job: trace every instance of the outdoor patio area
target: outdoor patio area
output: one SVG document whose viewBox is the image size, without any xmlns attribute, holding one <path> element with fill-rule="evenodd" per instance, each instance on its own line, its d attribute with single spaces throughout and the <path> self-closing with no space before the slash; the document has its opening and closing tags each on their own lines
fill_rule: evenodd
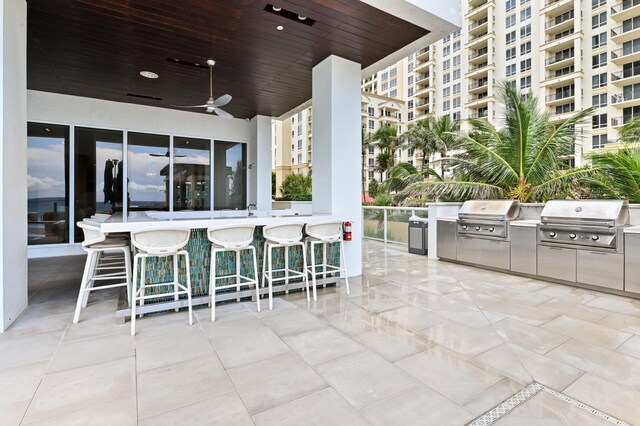
<svg viewBox="0 0 640 426">
<path fill-rule="evenodd" d="M 206 307 L 195 310 L 197 321 L 189 327 L 186 312 L 150 315 L 138 321 L 137 336 L 131 338 L 128 325 L 115 325 L 116 290 L 94 293 L 78 324 L 71 323 L 84 261 L 83 256 L 29 260 L 29 308 L 0 338 L 0 424 L 85 424 L 90 420 L 103 424 L 336 425 L 465 425 L 506 400 L 514 408 L 495 424 L 575 424 L 638 424 L 640 413 L 640 301 L 478 269 L 407 254 L 405 247 L 364 241 L 364 275 L 351 280 L 351 297 L 346 295 L 344 285 L 320 290 L 317 303 L 308 304 L 304 292 L 276 298 L 273 312 L 264 303 L 259 315 L 253 302 L 220 305 L 214 324 Z M 476 424 L 491 424 L 499 414 L 492 413 Z"/>
</svg>

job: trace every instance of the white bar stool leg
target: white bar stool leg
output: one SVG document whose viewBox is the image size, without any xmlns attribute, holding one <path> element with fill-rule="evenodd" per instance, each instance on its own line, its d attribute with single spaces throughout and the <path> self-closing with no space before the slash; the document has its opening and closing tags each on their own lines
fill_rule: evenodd
<svg viewBox="0 0 640 426">
<path fill-rule="evenodd" d="M 142 255 L 141 260 L 141 267 L 140 290 L 141 294 L 140 303 L 140 307 L 144 306 L 145 302 L 144 296 L 146 295 L 146 291 L 145 287 L 146 283 L 146 265 L 147 257 Z M 140 314 L 140 318 L 142 318 L 144 314 Z"/>
<path fill-rule="evenodd" d="M 236 268 L 236 284 L 237 282 L 236 290 L 238 295 L 237 300 L 237 302 L 240 302 L 241 281 L 240 276 L 240 250 L 235 250 L 236 260 L 235 258 Z"/>
<path fill-rule="evenodd" d="M 85 264 L 83 275 L 80 288 L 74 316 L 73 323 L 78 323 L 80 314 L 82 307 L 85 292 L 87 284 L 89 277 L 92 260 L 94 253 L 93 251 L 89 251 Z"/>
<path fill-rule="evenodd" d="M 325 241 L 323 244 L 322 242 L 323 256 L 323 267 L 322 265 L 323 271 L 323 279 L 325 279 L 326 281 L 327 275 L 327 244 Z M 326 287 L 326 284 L 324 284 L 324 287 Z"/>
<path fill-rule="evenodd" d="M 132 283 L 133 291 L 133 302 L 131 306 L 131 336 L 135 336 L 136 307 L 137 303 L 138 295 L 138 266 L 139 256 L 137 253 L 134 257 L 133 274 L 133 285 Z"/>
<path fill-rule="evenodd" d="M 261 311 L 260 300 L 259 288 L 258 281 L 258 277 L 257 258 L 256 251 L 255 247 L 251 246 L 250 245 L 249 249 L 252 253 L 253 258 L 254 274 L 254 278 L 255 282 L 254 283 L 256 292 L 257 310 L 259 312 Z"/>
<path fill-rule="evenodd" d="M 346 291 L 347 295 L 350 295 L 350 291 L 349 286 L 348 277 L 346 265 L 346 260 L 343 241 L 341 239 L 340 244 L 340 248 L 341 266 L 344 272 L 345 283 Z"/>
<path fill-rule="evenodd" d="M 284 249 L 285 269 L 285 294 L 289 293 L 288 287 L 289 281 L 289 253 L 290 247 L 285 245 Z"/>
<path fill-rule="evenodd" d="M 317 301 L 316 276 L 316 270 L 315 253 L 315 249 L 316 243 L 313 241 L 311 241 L 311 261 L 312 277 L 313 299 L 315 301 Z"/>
<path fill-rule="evenodd" d="M 308 269 L 306 251 L 306 242 L 302 241 L 304 242 L 301 242 L 302 250 L 303 263 L 304 279 L 306 285 L 306 289 L 307 301 L 310 302 L 310 292 L 308 274 Z"/>
<path fill-rule="evenodd" d="M 131 256 L 128 247 L 124 247 L 123 251 L 125 259 L 125 269 L 127 277 L 127 288 L 126 286 L 127 294 L 127 299 L 130 307 L 132 303 L 132 292 L 131 285 L 132 287 L 131 274 Z"/>
<path fill-rule="evenodd" d="M 272 253 L 273 249 L 274 248 L 269 245 L 268 254 L 268 281 L 269 303 L 269 309 L 272 310 L 273 308 L 273 291 L 272 286 L 273 276 L 273 272 Z"/>
<path fill-rule="evenodd" d="M 265 282 L 266 275 L 267 271 L 267 257 L 268 257 L 267 253 L 269 248 L 268 249 L 269 244 L 265 241 L 263 251 L 263 262 L 261 286 L 264 288 L 266 283 Z"/>
<path fill-rule="evenodd" d="M 98 265 L 99 255 L 100 257 L 101 252 L 97 251 L 93 251 L 92 253 L 90 266 L 86 284 L 85 285 L 85 290 L 82 299 L 82 309 L 87 307 L 89 295 L 90 291 L 86 291 L 94 286 L 94 278 L 96 274 L 96 269 Z"/>
<path fill-rule="evenodd" d="M 217 252 L 212 246 L 212 253 L 210 273 L 209 292 L 211 296 L 210 304 L 211 306 L 211 321 L 215 321 L 215 303 L 216 305 L 215 298 L 216 292 L 215 288 L 216 278 L 216 258 Z"/>
<path fill-rule="evenodd" d="M 174 253 L 173 260 L 173 268 L 174 272 L 173 274 L 174 278 L 174 282 L 173 286 L 174 290 L 174 301 L 178 301 L 179 299 L 178 290 L 179 292 L 178 283 L 178 255 Z M 179 308 L 175 308 L 175 312 L 179 312 Z M 187 267 L 188 269 L 188 265 L 187 263 Z"/>
<path fill-rule="evenodd" d="M 187 289 L 188 309 L 189 313 L 189 326 L 193 325 L 193 314 L 192 303 L 191 286 L 190 269 L 190 265 L 189 256 L 188 252 L 184 251 L 185 260 L 186 268 L 186 277 L 187 281 L 186 285 Z"/>
</svg>

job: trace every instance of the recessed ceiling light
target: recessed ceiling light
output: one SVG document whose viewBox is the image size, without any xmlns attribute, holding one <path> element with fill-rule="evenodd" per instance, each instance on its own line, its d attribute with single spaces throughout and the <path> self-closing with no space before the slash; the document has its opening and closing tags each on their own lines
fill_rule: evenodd
<svg viewBox="0 0 640 426">
<path fill-rule="evenodd" d="M 282 10 L 281 7 L 272 6 L 272 9 L 277 12 L 281 11 Z"/>
<path fill-rule="evenodd" d="M 46 127 L 45 130 L 46 132 L 50 132 L 51 131 L 50 128 Z"/>
<path fill-rule="evenodd" d="M 279 31 L 281 31 L 285 28 L 281 25 L 279 25 L 275 28 Z"/>
<path fill-rule="evenodd" d="M 302 15 L 298 15 L 298 19 L 301 20 L 306 20 L 307 18 L 307 17 Z"/>
<path fill-rule="evenodd" d="M 142 71 L 141 70 L 140 75 L 146 78 L 152 79 L 156 79 L 159 77 L 158 74 L 155 73 L 150 71 Z"/>
</svg>

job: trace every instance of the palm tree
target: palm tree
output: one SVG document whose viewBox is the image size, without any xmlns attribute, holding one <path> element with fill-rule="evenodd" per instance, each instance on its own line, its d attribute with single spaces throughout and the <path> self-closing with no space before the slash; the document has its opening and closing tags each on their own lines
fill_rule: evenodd
<svg viewBox="0 0 640 426">
<path fill-rule="evenodd" d="M 443 177 L 434 170 L 429 168 L 424 168 L 420 171 L 412 164 L 403 162 L 392 167 L 388 174 L 388 178 L 383 184 L 384 189 L 390 192 L 402 192 L 408 187 L 412 185 L 424 182 L 428 177 L 434 177 L 439 181 L 443 181 Z"/>
<path fill-rule="evenodd" d="M 573 186 L 576 182 L 592 174 L 594 170 L 583 168 L 565 171 L 560 155 L 574 143 L 577 135 L 576 126 L 592 114 L 593 108 L 582 110 L 557 126 L 550 121 L 549 114 L 538 109 L 538 101 L 532 94 L 520 95 L 514 87 L 501 87 L 499 94 L 505 109 L 505 128 L 498 130 L 484 119 L 470 119 L 469 122 L 473 129 L 473 136 L 462 135 L 458 147 L 464 151 L 452 157 L 440 160 L 452 167 L 454 176 L 452 181 L 416 183 L 408 186 L 402 194 L 406 196 L 428 191 L 432 197 L 453 200 L 497 198 L 517 199 L 523 202 L 545 200 L 549 198 L 571 195 Z"/>
<path fill-rule="evenodd" d="M 446 157 L 448 151 L 455 148 L 459 139 L 458 134 L 460 127 L 459 120 L 453 120 L 448 114 L 440 117 L 431 115 L 410 125 L 406 132 L 400 136 L 400 140 L 416 151 L 421 152 L 425 162 L 433 153 L 439 153 L 442 158 Z M 440 175 L 444 174 L 445 165 L 441 162 L 441 168 Z"/>
<path fill-rule="evenodd" d="M 370 133 L 367 132 L 363 126 L 361 136 L 361 145 L 362 167 L 362 198 L 363 202 L 365 201 L 366 189 L 366 169 L 365 171 L 367 155 L 369 148 L 373 146 L 373 141 Z"/>
<path fill-rule="evenodd" d="M 429 141 L 431 137 L 430 133 L 431 133 L 429 126 L 428 120 L 422 119 L 410 124 L 408 128 L 399 138 L 400 142 L 407 145 L 411 149 L 422 154 L 423 161 L 426 163 L 433 152 L 431 149 L 431 145 Z"/>
<path fill-rule="evenodd" d="M 389 154 L 386 163 L 389 167 L 383 171 L 388 171 L 389 168 L 393 166 L 396 152 L 401 145 L 401 143 L 398 139 L 396 127 L 388 124 L 382 124 L 372 136 L 372 140 L 378 145 L 383 153 Z"/>
<path fill-rule="evenodd" d="M 388 171 L 393 165 L 393 160 L 388 152 L 381 152 L 376 156 L 376 161 L 375 170 L 380 173 L 380 181 L 383 181 L 383 173 Z"/>
<path fill-rule="evenodd" d="M 607 151 L 593 152 L 589 157 L 594 168 L 598 169 L 598 173 L 592 178 L 587 180 L 596 196 L 603 198 L 610 198 L 625 199 L 633 203 L 640 203 L 640 147 L 628 145 L 617 151 Z M 620 141 L 626 144 L 636 144 L 640 142 L 640 117 L 634 117 L 620 128 Z"/>
</svg>

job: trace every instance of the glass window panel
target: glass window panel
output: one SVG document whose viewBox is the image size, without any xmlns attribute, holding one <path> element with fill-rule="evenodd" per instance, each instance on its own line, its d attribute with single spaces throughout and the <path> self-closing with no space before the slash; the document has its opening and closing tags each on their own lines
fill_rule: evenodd
<svg viewBox="0 0 640 426">
<path fill-rule="evenodd" d="M 150 210 L 168 210 L 169 206 L 169 136 L 152 134 L 137 133 L 129 132 L 128 137 L 128 207 L 129 211 Z"/>
<path fill-rule="evenodd" d="M 214 210 L 235 209 L 245 209 L 247 205 L 246 202 L 246 144 L 229 142 L 215 141 L 214 146 Z M 294 159 L 291 160 L 293 165 Z"/>
<path fill-rule="evenodd" d="M 122 167 L 123 151 L 123 132 L 110 130 L 75 127 L 75 206 L 75 221 L 81 221 L 97 212 L 106 213 L 121 210 L 123 197 L 122 192 L 123 185 L 122 181 L 123 175 Z M 83 241 L 83 234 L 81 229 L 75 226 L 75 242 Z"/>
<path fill-rule="evenodd" d="M 211 144 L 210 140 L 179 137 L 174 137 L 174 168 L 173 173 L 174 179 L 173 210 L 210 210 L 210 150 Z"/>
<path fill-rule="evenodd" d="M 68 223 L 69 219 L 69 196 L 68 192 L 69 162 L 69 128 L 65 126 L 32 123 L 28 123 L 27 146 L 28 224 L 28 244 L 33 245 L 63 243 L 69 243 Z"/>
</svg>

